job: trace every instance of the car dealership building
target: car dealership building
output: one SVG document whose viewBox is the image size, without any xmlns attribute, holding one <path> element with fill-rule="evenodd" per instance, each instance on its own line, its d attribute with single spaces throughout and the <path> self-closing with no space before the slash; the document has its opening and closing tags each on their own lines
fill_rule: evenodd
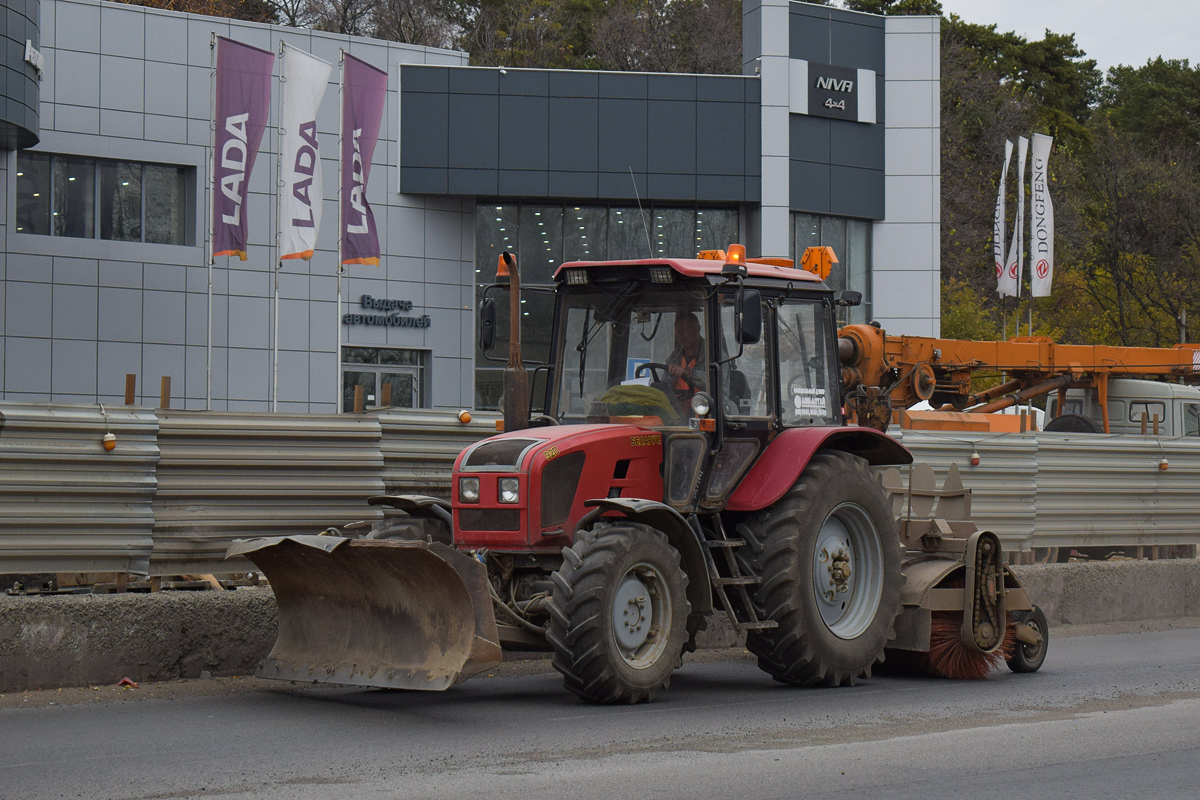
<svg viewBox="0 0 1200 800">
<path fill-rule="evenodd" d="M 369 406 L 383 402 L 429 408 L 491 408 L 499 392 L 499 366 L 475 352 L 473 311 L 481 287 L 493 281 L 498 253 L 509 248 L 519 257 L 524 283 L 543 286 L 563 260 L 695 255 L 740 240 L 752 254 L 798 256 L 808 245 L 831 245 L 841 260 L 828 283 L 865 294 L 849 321 L 877 320 L 892 332 L 933 336 L 939 333 L 939 20 L 935 17 L 883 17 L 784 0 L 744 0 L 742 77 L 471 67 L 463 53 L 90 0 L 0 0 L 5 17 L 0 70 L 0 400 L 122 403 L 126 373 L 137 375 L 139 403 L 157 404 L 161 376 L 170 376 L 174 408 L 331 412 L 364 385 Z M 347 265 L 338 309 L 337 226 L 338 73 L 335 68 L 317 120 L 326 187 L 324 217 L 314 258 L 279 262 L 275 243 L 278 130 L 269 126 L 250 182 L 248 259 L 208 258 L 207 166 L 210 155 L 214 34 L 278 53 L 282 41 L 337 65 L 342 49 L 388 72 L 387 104 L 368 186 L 383 255 L 379 266 Z M 534 290 L 525 297 L 524 320 L 533 358 L 546 349 L 551 298 Z M 279 114 L 277 86 L 272 97 L 271 126 Z"/>
</svg>

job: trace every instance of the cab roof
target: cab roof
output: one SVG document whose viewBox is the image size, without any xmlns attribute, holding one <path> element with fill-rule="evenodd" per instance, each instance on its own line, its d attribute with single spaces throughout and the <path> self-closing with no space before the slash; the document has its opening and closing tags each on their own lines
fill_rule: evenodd
<svg viewBox="0 0 1200 800">
<path fill-rule="evenodd" d="M 602 270 L 610 268 L 647 268 L 661 266 L 668 267 L 684 277 L 718 276 L 725 265 L 723 261 L 715 259 L 692 259 L 658 258 L 609 261 L 575 261 L 563 263 L 554 273 L 554 279 L 559 281 L 562 272 L 567 269 L 580 268 L 591 270 Z M 821 283 L 821 278 L 813 273 L 803 270 L 760 263 L 747 259 L 745 266 L 749 277 L 769 278 L 792 281 Z"/>
</svg>

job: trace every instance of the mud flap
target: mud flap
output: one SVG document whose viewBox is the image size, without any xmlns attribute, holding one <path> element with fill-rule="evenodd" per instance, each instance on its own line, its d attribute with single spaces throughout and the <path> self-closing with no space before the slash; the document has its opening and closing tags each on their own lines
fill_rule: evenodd
<svg viewBox="0 0 1200 800">
<path fill-rule="evenodd" d="M 243 555 L 262 571 L 272 586 L 279 610 L 279 633 L 276 643 L 255 674 L 263 678 L 435 691 L 442 690 L 501 661 L 498 632 L 488 590 L 485 566 L 468 555 L 441 544 L 418 541 L 348 539 L 335 536 L 292 536 L 237 541 L 228 549 L 227 556 Z"/>
</svg>

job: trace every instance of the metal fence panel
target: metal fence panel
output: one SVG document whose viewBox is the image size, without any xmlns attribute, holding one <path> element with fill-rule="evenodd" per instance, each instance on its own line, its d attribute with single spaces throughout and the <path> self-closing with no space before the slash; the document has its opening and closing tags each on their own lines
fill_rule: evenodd
<svg viewBox="0 0 1200 800">
<path fill-rule="evenodd" d="M 1197 514 L 1200 495 L 1200 441 L 1121 435 L 1045 433 L 1039 434 L 1037 520 L 1037 545 L 1050 547 L 1108 545 L 1186 544 L 1200 541 L 1200 519 Z M 1159 463 L 1166 457 L 1169 470 L 1161 471 Z"/>
<path fill-rule="evenodd" d="M 380 411 L 377 416 L 382 429 L 383 479 L 388 494 L 423 494 L 449 499 L 451 475 L 454 461 L 460 452 L 471 444 L 495 433 L 495 422 L 498 417 L 493 414 L 475 413 L 472 422 L 463 425 L 456 412 L 420 410 Z"/>
<path fill-rule="evenodd" d="M 225 548 L 235 538 L 320 532 L 323 528 L 382 516 L 378 508 L 365 505 L 366 497 L 383 493 L 379 421 L 371 415 L 266 414 L 159 410 L 159 443 L 162 454 L 158 469 L 159 489 L 154 502 L 154 545 L 150 565 L 152 575 L 236 572 L 251 569 L 245 560 L 224 561 Z"/>
<path fill-rule="evenodd" d="M 917 462 L 927 462 L 933 467 L 940 489 L 951 463 L 957 464 L 964 485 L 971 490 L 972 516 L 979 528 L 996 532 L 1007 550 L 1027 549 L 1035 532 L 1035 503 L 1037 488 L 1037 439 L 1031 434 L 980 434 L 929 432 L 907 430 L 892 432 L 912 451 Z M 980 465 L 971 467 L 970 458 L 973 452 L 980 454 Z"/>
<path fill-rule="evenodd" d="M 143 574 L 148 571 L 153 523 L 152 502 L 156 489 L 155 468 L 160 454 L 155 440 L 158 424 L 153 412 L 137 409 L 5 402 L 0 407 L 0 574 L 56 572 L 125 572 Z M 113 451 L 105 451 L 101 439 L 108 431 L 117 437 Z"/>
</svg>

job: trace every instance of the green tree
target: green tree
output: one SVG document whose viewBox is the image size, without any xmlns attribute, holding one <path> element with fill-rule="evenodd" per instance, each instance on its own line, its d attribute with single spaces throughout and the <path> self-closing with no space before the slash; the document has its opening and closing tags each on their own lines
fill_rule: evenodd
<svg viewBox="0 0 1200 800">
<path fill-rule="evenodd" d="M 1099 113 L 1104 115 L 1113 127 L 1137 136 L 1147 143 L 1161 143 L 1185 147 L 1200 147 L 1200 65 L 1192 68 L 1187 60 L 1164 60 L 1160 56 L 1141 67 L 1117 66 L 1110 69 L 1100 95 Z"/>
<path fill-rule="evenodd" d="M 941 16 L 943 12 L 941 4 L 938 0 L 845 0 L 844 5 L 850 10 L 883 15 L 924 15 Z"/>
</svg>

